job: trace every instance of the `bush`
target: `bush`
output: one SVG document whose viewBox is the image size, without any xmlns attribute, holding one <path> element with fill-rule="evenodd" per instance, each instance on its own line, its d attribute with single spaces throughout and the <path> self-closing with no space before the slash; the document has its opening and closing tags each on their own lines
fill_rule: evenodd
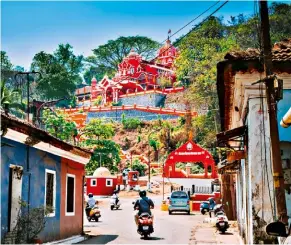
<svg viewBox="0 0 291 245">
<path fill-rule="evenodd" d="M 122 120 L 123 128 L 126 129 L 136 129 L 141 125 L 141 121 L 137 118 L 123 118 Z"/>
<path fill-rule="evenodd" d="M 16 238 L 15 243 L 18 244 L 29 244 L 34 243 L 34 241 L 41 232 L 45 227 L 46 220 L 45 217 L 52 211 L 53 211 L 51 207 L 44 207 L 42 206 L 30 209 L 29 214 L 25 208 L 28 205 L 24 202 L 20 202 L 22 207 L 21 212 L 18 213 L 17 222 L 16 226 L 15 226 L 14 230 L 16 233 Z"/>
<path fill-rule="evenodd" d="M 132 167 L 132 168 L 134 171 L 138 171 L 139 172 L 139 176 L 144 176 L 145 174 L 146 168 L 147 170 L 147 165 L 142 163 L 137 159 L 135 160 L 134 161 Z"/>
<path fill-rule="evenodd" d="M 122 105 L 121 101 L 117 101 L 119 102 L 112 102 L 112 106 L 121 106 Z"/>
</svg>

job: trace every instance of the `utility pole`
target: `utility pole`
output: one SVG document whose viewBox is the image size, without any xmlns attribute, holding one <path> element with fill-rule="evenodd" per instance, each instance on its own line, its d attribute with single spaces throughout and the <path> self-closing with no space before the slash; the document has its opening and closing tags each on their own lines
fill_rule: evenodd
<svg viewBox="0 0 291 245">
<path fill-rule="evenodd" d="M 265 81 L 266 87 L 266 94 L 269 114 L 270 130 L 272 157 L 274 188 L 275 188 L 276 206 L 278 219 L 287 225 L 288 220 L 286 206 L 283 172 L 280 152 L 280 145 L 278 132 L 277 113 L 277 107 L 275 98 L 274 87 L 274 79 L 272 71 L 272 50 L 270 38 L 270 31 L 269 21 L 267 1 L 260 0 L 259 3 L 260 8 L 261 28 L 261 38 L 263 49 L 264 70 L 266 77 Z"/>
</svg>

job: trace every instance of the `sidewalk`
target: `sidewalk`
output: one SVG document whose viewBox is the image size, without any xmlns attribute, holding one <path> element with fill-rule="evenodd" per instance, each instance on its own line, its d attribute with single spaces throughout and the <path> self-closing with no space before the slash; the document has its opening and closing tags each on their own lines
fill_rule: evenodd
<svg viewBox="0 0 291 245">
<path fill-rule="evenodd" d="M 191 245 L 198 244 L 242 244 L 242 240 L 240 238 L 236 223 L 237 222 L 230 221 L 230 227 L 225 234 L 221 234 L 217 231 L 215 226 L 211 220 L 210 218 L 205 218 L 204 222 L 196 225 L 192 230 L 189 244 Z"/>
</svg>

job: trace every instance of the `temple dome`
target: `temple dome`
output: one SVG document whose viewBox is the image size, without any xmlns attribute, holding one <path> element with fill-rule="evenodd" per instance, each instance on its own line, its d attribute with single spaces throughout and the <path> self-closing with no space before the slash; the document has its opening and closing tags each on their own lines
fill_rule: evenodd
<svg viewBox="0 0 291 245">
<path fill-rule="evenodd" d="M 106 168 L 104 167 L 100 167 L 96 169 L 93 174 L 94 177 L 110 177 L 111 175 L 110 171 Z"/>
</svg>

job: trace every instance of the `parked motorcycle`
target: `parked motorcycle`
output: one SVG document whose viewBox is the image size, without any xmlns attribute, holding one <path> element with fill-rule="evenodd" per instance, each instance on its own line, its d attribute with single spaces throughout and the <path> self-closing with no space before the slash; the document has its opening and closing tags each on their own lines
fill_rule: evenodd
<svg viewBox="0 0 291 245">
<path fill-rule="evenodd" d="M 208 200 L 206 201 L 202 201 L 200 205 L 200 210 L 201 214 L 203 214 L 204 216 L 205 213 L 210 211 L 214 209 L 212 208 L 214 208 L 216 204 L 213 198 L 208 198 Z"/>
<path fill-rule="evenodd" d="M 221 233 L 225 233 L 226 231 L 229 227 L 228 219 L 223 209 L 223 206 L 221 204 L 214 206 L 214 214 L 216 218 L 216 226 L 217 230 L 221 232 Z"/>
<path fill-rule="evenodd" d="M 111 210 L 116 209 L 116 210 L 120 208 L 121 204 L 119 199 L 117 203 L 116 204 L 116 199 L 115 198 L 111 198 L 110 201 L 110 208 Z"/>
<path fill-rule="evenodd" d="M 150 234 L 154 232 L 153 227 L 153 221 L 152 216 L 148 213 L 143 213 L 139 216 L 138 223 L 138 233 L 146 239 L 147 239 Z"/>
<path fill-rule="evenodd" d="M 85 210 L 88 221 L 91 222 L 91 220 L 96 220 L 94 221 L 98 222 L 100 217 L 101 217 L 101 213 L 98 207 L 97 206 L 97 205 L 94 206 L 93 208 L 90 208 L 88 204 L 87 205 Z M 96 204 L 99 203 L 96 200 Z"/>
</svg>

